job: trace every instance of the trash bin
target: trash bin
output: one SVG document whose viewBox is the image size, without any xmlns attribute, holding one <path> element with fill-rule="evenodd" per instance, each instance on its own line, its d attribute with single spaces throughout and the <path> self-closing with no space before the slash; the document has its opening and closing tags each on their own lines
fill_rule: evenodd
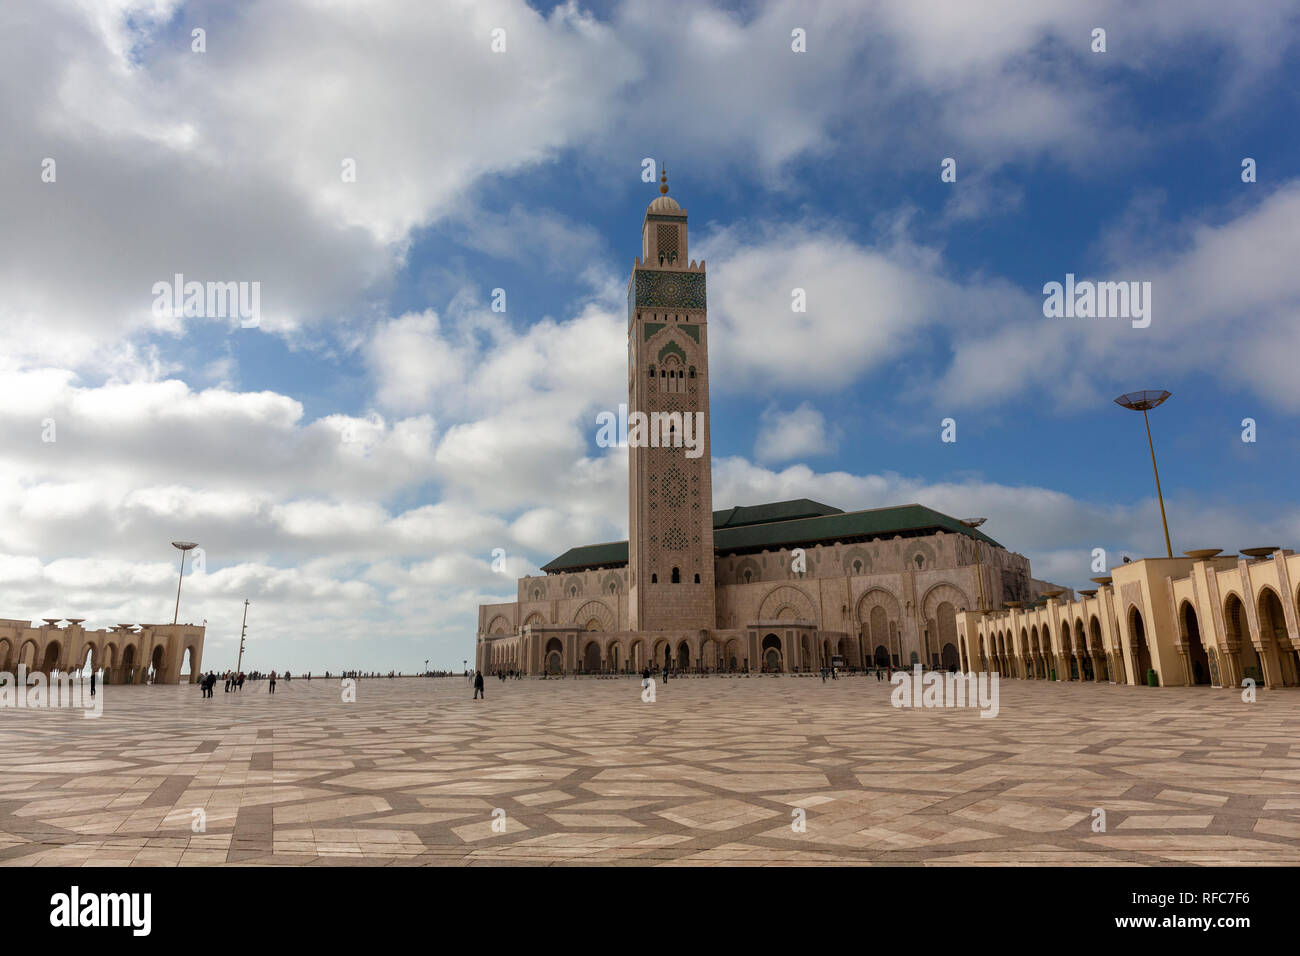
<svg viewBox="0 0 1300 956">
<path fill-rule="evenodd" d="M 1056 672 L 1054 668 L 1049 671 L 1049 679 L 1052 681 L 1057 681 Z"/>
<path fill-rule="evenodd" d="M 1147 671 L 1146 679 L 1149 687 L 1158 687 L 1158 676 L 1156 671 L 1152 668 Z"/>
</svg>

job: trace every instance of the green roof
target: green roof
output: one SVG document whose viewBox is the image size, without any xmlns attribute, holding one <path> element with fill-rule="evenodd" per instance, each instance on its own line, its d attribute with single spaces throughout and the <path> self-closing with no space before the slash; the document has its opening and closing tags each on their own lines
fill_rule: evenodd
<svg viewBox="0 0 1300 956">
<path fill-rule="evenodd" d="M 764 523 L 838 514 L 843 514 L 843 510 L 806 499 L 797 499 L 754 506 L 738 506 L 726 510 L 713 512 L 713 526 L 715 530 Z"/>
<path fill-rule="evenodd" d="M 914 504 L 845 513 L 839 509 L 805 499 L 798 499 L 755 506 L 742 506 L 713 512 L 715 554 L 738 553 L 847 540 L 886 537 L 897 535 L 912 536 L 940 531 L 963 534 L 997 547 L 1002 545 L 977 530 L 969 528 L 956 519 L 919 504 Z M 542 567 L 543 572 L 554 573 L 627 565 L 628 560 L 628 541 L 621 541 L 572 548 Z"/>
<path fill-rule="evenodd" d="M 628 562 L 628 541 L 620 541 L 572 548 L 542 567 L 543 571 L 548 573 L 599 568 L 606 566 L 625 566 Z"/>
</svg>

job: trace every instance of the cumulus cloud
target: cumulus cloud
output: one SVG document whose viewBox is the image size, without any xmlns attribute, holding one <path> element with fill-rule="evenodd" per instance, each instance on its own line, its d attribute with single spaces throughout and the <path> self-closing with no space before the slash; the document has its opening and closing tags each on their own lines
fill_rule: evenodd
<svg viewBox="0 0 1300 956">
<path fill-rule="evenodd" d="M 892 231 L 873 246 L 857 242 L 824 226 L 756 224 L 729 226 L 703 238 L 710 270 L 710 322 L 722 327 L 713 335 L 715 376 L 731 389 L 788 388 L 825 391 L 844 387 L 866 373 L 933 344 L 929 329 L 959 323 L 972 330 L 989 328 L 1000 322 L 1006 311 L 1033 301 L 1010 283 L 998 279 L 949 277 L 939 250 L 911 242 L 905 232 Z M 794 311 L 797 290 L 803 291 L 805 311 Z"/>
<path fill-rule="evenodd" d="M 955 406 L 996 403 L 1045 385 L 1059 399 L 1095 402 L 1127 388 L 1122 383 L 1162 375 L 1206 374 L 1290 411 L 1300 408 L 1300 381 L 1293 373 L 1293 356 L 1300 351 L 1300 276 L 1291 265 L 1300 254 L 1300 180 L 1292 180 L 1228 215 L 1182 223 L 1171 246 L 1134 242 L 1123 231 L 1108 236 L 1101 249 L 1105 264 L 1095 272 L 1080 270 L 1076 280 L 1151 282 L 1151 326 L 1137 329 L 1126 319 L 1044 318 L 1041 299 L 1008 308 L 1000 328 L 958 333 L 953 362 L 937 386 L 942 398 Z M 1048 353 L 1070 357 L 1066 363 L 1042 362 Z M 1015 374 L 990 374 L 991 369 L 1015 369 Z M 1064 282 L 1064 275 L 1045 277 L 1044 281 Z"/>
<path fill-rule="evenodd" d="M 1106 0 L 1084 12 L 1063 0 L 778 2 L 740 11 L 687 0 L 627 0 L 601 19 L 568 2 L 543 15 L 522 0 L 368 3 L 56 0 L 0 15 L 0 84 L 23 93 L 0 100 L 4 229 L 0 231 L 0 570 L 9 614 L 86 616 L 94 624 L 164 620 L 173 600 L 174 537 L 201 541 L 205 556 L 185 580 L 182 619 L 210 619 L 209 649 L 233 658 L 243 600 L 251 600 L 255 646 L 356 667 L 380 652 L 398 667 L 467 653 L 478 603 L 513 597 L 514 578 L 572 545 L 626 536 L 626 458 L 592 448 L 596 414 L 626 400 L 623 276 L 592 223 L 638 190 L 641 157 L 689 164 L 700 185 L 733 198 L 749 188 L 748 220 L 720 227 L 695 222 L 695 252 L 709 256 L 714 385 L 721 398 L 759 388 L 774 396 L 753 456 L 718 461 L 714 497 L 720 506 L 810 495 L 849 508 L 920 500 L 942 510 L 987 513 L 990 533 L 1032 554 L 1039 574 L 1075 584 L 1073 557 L 1097 546 L 1152 550 L 1153 503 L 1108 508 L 1042 488 L 769 466 L 834 452 L 840 436 L 803 392 L 843 388 L 902 361 L 945 400 L 993 404 L 1052 374 L 1055 388 L 1086 396 L 1097 369 L 1198 368 L 1217 348 L 1221 375 L 1285 406 L 1300 403 L 1286 360 L 1296 344 L 1293 230 L 1300 204 L 1293 184 L 1184 231 L 1176 248 L 1116 233 L 1101 247 L 1106 263 L 1156 284 L 1158 314 L 1147 339 L 1122 339 L 1095 327 L 1048 333 L 1036 290 L 951 268 L 942 245 L 911 239 L 903 211 L 872 240 L 854 239 L 846 225 L 789 218 L 760 198 L 800 196 L 794 165 L 828 159 L 915 163 L 937 180 L 939 156 L 958 157 L 963 186 L 941 213 L 946 224 L 972 222 L 1022 196 L 997 173 L 1009 163 L 1120 164 L 1149 138 L 1110 81 L 1118 71 L 1157 73 L 1190 44 L 1223 76 L 1221 112 L 1284 58 L 1296 3 L 1276 3 L 1245 17 L 1213 0 L 1186 0 L 1175 19 L 1154 4 Z M 492 312 L 470 282 L 447 302 L 393 302 L 419 242 L 435 233 L 445 249 L 472 252 L 543 276 L 573 275 L 584 297 L 559 309 Z M 261 282 L 261 327 L 152 314 L 153 284 L 181 272 L 187 279 Z M 364 378 L 359 401 L 286 373 L 242 390 L 240 360 L 281 342 Z M 513 195 L 528 172 L 545 181 L 558 160 L 582 179 L 583 212 L 542 190 L 540 202 Z M 1194 501 L 1224 541 L 1256 525 L 1233 511 Z M 1104 20 L 1123 59 L 1100 60 L 1086 50 L 1091 27 Z M 190 52 L 192 27 L 207 29 L 207 53 Z M 791 28 L 807 30 L 808 53 L 791 52 Z M 508 52 L 492 53 L 491 30 L 504 28 Z M 435 267 L 460 281 L 462 264 L 440 258 Z M 791 311 L 792 289 L 806 290 L 808 312 Z M 57 180 L 41 182 L 40 159 L 57 162 Z M 986 373 L 994 364 L 1025 369 L 1017 378 Z M 356 183 L 341 178 L 344 161 L 356 160 Z M 1072 364 L 1039 360 L 1070 351 Z"/>
<path fill-rule="evenodd" d="M 828 425 L 823 414 L 808 402 L 804 402 L 794 409 L 785 413 L 774 406 L 769 406 L 760 416 L 759 431 L 754 450 L 755 457 L 759 462 L 770 463 L 786 461 L 803 456 L 816 456 L 828 454 L 835 450 L 843 432 L 837 425 Z"/>
<path fill-rule="evenodd" d="M 464 190 L 484 177 L 541 162 L 597 127 L 637 68 L 608 27 L 569 4 L 543 16 L 519 0 L 443 4 L 378 2 L 359 7 L 301 2 L 157 3 L 150 1 L 99 8 L 71 2 L 41 4 L 8 23 L 0 44 L 0 83 L 26 93 L 0 102 L 0 161 L 21 184 L 6 193 L 6 228 L 0 235 L 0 321 L 9 360 L 58 361 L 69 366 L 96 365 L 127 336 L 141 332 L 184 333 L 186 320 L 151 315 L 152 285 L 179 273 L 198 281 L 260 281 L 264 330 L 285 332 L 322 319 L 344 320 L 370 307 L 401 265 L 410 232 L 457 206 Z M 207 53 L 192 53 L 189 32 L 197 24 L 207 29 Z M 495 27 L 507 30 L 508 53 L 495 55 L 488 46 Z M 41 183 L 40 157 L 56 160 L 57 181 Z M 343 181 L 343 161 L 356 161 L 356 182 Z M 76 55 L 37 55 L 52 48 Z"/>
</svg>

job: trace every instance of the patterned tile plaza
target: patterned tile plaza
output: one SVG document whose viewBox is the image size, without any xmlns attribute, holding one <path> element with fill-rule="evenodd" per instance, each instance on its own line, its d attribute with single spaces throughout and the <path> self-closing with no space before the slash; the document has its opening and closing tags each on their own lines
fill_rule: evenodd
<svg viewBox="0 0 1300 956">
<path fill-rule="evenodd" d="M 814 676 L 673 679 L 645 704 L 636 679 L 487 681 L 487 700 L 474 701 L 463 679 L 363 679 L 353 703 L 343 702 L 337 681 L 283 681 L 273 697 L 261 683 L 205 701 L 193 686 L 108 687 L 101 719 L 60 711 L 0 710 L 0 863 L 7 866 L 282 864 L 558 864 L 694 865 L 887 864 L 1300 864 L 1300 691 L 1262 691 L 1253 704 L 1226 690 L 1003 681 L 999 717 L 981 720 L 978 710 L 910 710 L 890 707 L 888 683 L 856 676 L 824 683 Z M 1106 832 L 1093 832 L 1094 808 L 1106 810 Z M 197 809 L 205 814 L 205 832 L 192 832 Z M 801 809 L 806 830 L 791 828 Z"/>
</svg>

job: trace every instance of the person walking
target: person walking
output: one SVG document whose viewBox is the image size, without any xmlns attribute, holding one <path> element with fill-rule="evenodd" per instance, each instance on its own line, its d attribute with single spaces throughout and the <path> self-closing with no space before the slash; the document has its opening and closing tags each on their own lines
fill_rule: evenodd
<svg viewBox="0 0 1300 956">
<path fill-rule="evenodd" d="M 92 697 L 96 696 L 96 671 L 92 668 L 90 679 L 90 693 Z"/>
<path fill-rule="evenodd" d="M 481 672 L 476 670 L 473 680 L 474 692 L 474 699 L 485 699 L 484 686 L 484 681 Z"/>
<path fill-rule="evenodd" d="M 276 689 L 277 676 L 275 671 L 272 671 L 269 676 L 269 693 L 274 694 Z"/>
<path fill-rule="evenodd" d="M 236 689 L 242 692 L 242 686 L 244 682 L 245 678 L 245 674 L 241 671 L 238 675 L 236 683 Z"/>
</svg>

